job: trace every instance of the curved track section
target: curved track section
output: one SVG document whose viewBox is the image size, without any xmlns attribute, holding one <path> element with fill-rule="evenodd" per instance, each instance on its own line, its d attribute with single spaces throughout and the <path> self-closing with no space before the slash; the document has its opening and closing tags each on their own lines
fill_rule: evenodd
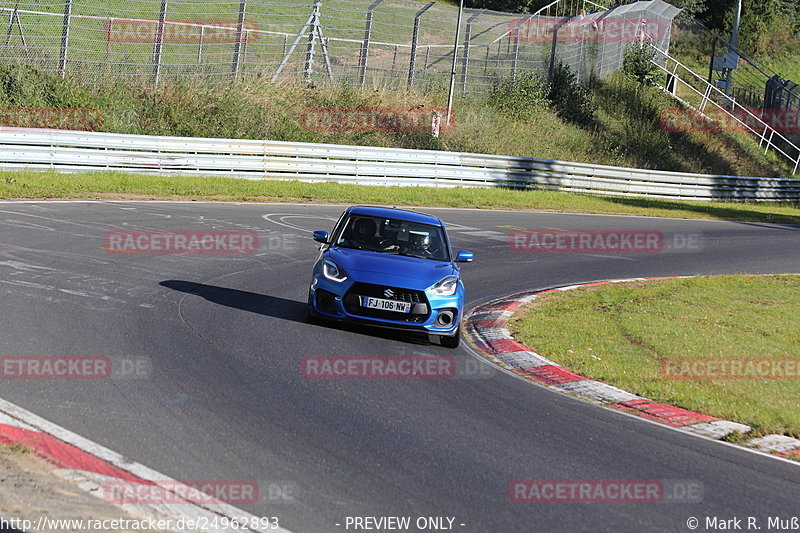
<svg viewBox="0 0 800 533">
<path fill-rule="evenodd" d="M 291 497 L 271 497 L 265 489 L 256 503 L 240 506 L 255 515 L 279 516 L 284 527 L 297 532 L 344 532 L 347 516 L 453 517 L 454 532 L 596 531 L 685 531 L 688 517 L 757 517 L 764 528 L 768 517 L 790 517 L 797 509 L 800 468 L 614 413 L 529 384 L 478 360 L 466 347 L 453 351 L 393 333 L 305 324 L 304 309 L 310 266 L 317 251 L 308 230 L 330 228 L 343 206 L 187 203 L 11 202 L 0 204 L 0 301 L 3 311 L 0 352 L 4 355 L 106 355 L 115 360 L 144 360 L 145 374 L 90 380 L 5 379 L 0 382 L 1 397 L 178 480 L 249 480 L 291 488 Z M 454 247 L 475 251 L 477 261 L 464 267 L 470 307 L 513 292 L 599 279 L 674 275 L 795 272 L 800 258 L 800 231 L 792 226 L 579 215 L 427 209 L 448 222 Z M 507 489 L 516 479 L 632 479 L 691 480 L 703 486 L 702 500 L 694 503 L 578 504 L 513 503 Z M 305 379 L 300 370 L 304 356 L 389 356 L 435 355 L 453 357 L 462 370 L 456 378 L 443 380 Z M 508 248 L 508 232 L 525 228 L 659 231 L 667 245 L 654 254 L 520 253 Z M 103 249 L 106 231 L 241 230 L 256 232 L 262 244 L 257 254 L 118 254 Z"/>
</svg>

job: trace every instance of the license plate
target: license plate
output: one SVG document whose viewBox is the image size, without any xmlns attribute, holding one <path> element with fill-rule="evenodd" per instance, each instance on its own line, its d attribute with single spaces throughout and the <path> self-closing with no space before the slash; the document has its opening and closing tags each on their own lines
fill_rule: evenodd
<svg viewBox="0 0 800 533">
<path fill-rule="evenodd" d="M 366 308 L 376 309 L 404 313 L 410 313 L 411 309 L 411 303 L 370 297 L 361 296 L 362 306 Z"/>
</svg>

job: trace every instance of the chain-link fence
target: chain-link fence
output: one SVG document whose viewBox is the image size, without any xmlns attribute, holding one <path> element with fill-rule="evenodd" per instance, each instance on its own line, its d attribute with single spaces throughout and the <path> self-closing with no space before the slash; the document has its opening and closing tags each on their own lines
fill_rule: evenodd
<svg viewBox="0 0 800 533">
<path fill-rule="evenodd" d="M 210 80 L 224 80 L 240 76 L 263 76 L 273 79 L 292 77 L 318 82 L 347 80 L 355 85 L 422 89 L 447 85 L 451 73 L 458 9 L 448 5 L 400 0 L 320 0 L 294 3 L 262 0 L 0 0 L 0 15 L 6 23 L 2 57 L 5 62 L 23 62 L 51 72 L 78 74 L 98 82 L 121 76 L 137 77 L 157 84 L 166 80 L 200 77 Z M 559 60 L 569 64 L 583 81 L 592 76 L 603 77 L 621 66 L 624 47 L 632 41 L 649 40 L 662 49 L 668 48 L 672 15 L 665 14 L 663 1 L 639 2 L 608 10 L 589 0 L 573 0 L 567 3 L 557 1 L 533 16 L 474 9 L 464 9 L 457 48 L 456 69 L 457 88 L 463 92 L 486 87 L 523 69 L 547 74 Z"/>
<path fill-rule="evenodd" d="M 778 74 L 759 62 L 751 53 L 741 48 L 735 48 L 725 36 L 714 33 L 695 19 L 681 14 L 674 21 L 671 43 L 673 56 L 697 74 L 695 87 L 705 92 L 704 81 L 720 91 L 709 91 L 707 96 L 728 109 L 742 107 L 784 135 L 795 144 L 800 144 L 798 121 L 800 114 L 800 87 L 793 81 L 784 79 Z M 794 148 L 783 146 L 788 151 L 795 154 Z"/>
</svg>

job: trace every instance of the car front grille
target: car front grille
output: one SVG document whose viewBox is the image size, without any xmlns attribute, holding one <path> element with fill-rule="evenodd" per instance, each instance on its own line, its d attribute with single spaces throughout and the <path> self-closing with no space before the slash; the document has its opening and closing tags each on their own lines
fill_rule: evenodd
<svg viewBox="0 0 800 533">
<path fill-rule="evenodd" d="M 416 323 L 424 323 L 430 315 L 430 307 L 424 291 L 357 282 L 356 281 L 345 296 L 344 301 L 345 307 L 349 313 L 365 317 Z M 364 296 L 412 303 L 412 313 L 400 313 L 382 310 L 365 308 L 361 306 L 360 296 Z M 383 292 L 387 289 L 392 289 L 393 296 L 388 298 Z"/>
</svg>

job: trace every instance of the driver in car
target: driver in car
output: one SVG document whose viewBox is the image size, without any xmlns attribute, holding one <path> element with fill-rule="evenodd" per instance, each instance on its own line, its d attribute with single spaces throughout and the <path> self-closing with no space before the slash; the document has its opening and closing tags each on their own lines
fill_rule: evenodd
<svg viewBox="0 0 800 533">
<path fill-rule="evenodd" d="M 417 255 L 426 258 L 435 258 L 439 251 L 438 242 L 434 242 L 435 239 L 429 234 L 411 234 L 410 238 L 409 249 L 410 254 Z"/>
<path fill-rule="evenodd" d="M 376 235 L 377 224 L 372 218 L 358 218 L 352 225 L 349 232 L 346 232 L 346 236 L 341 243 L 345 246 L 360 249 L 374 251 L 394 251 L 400 248 L 387 239 L 381 241 Z"/>
</svg>

